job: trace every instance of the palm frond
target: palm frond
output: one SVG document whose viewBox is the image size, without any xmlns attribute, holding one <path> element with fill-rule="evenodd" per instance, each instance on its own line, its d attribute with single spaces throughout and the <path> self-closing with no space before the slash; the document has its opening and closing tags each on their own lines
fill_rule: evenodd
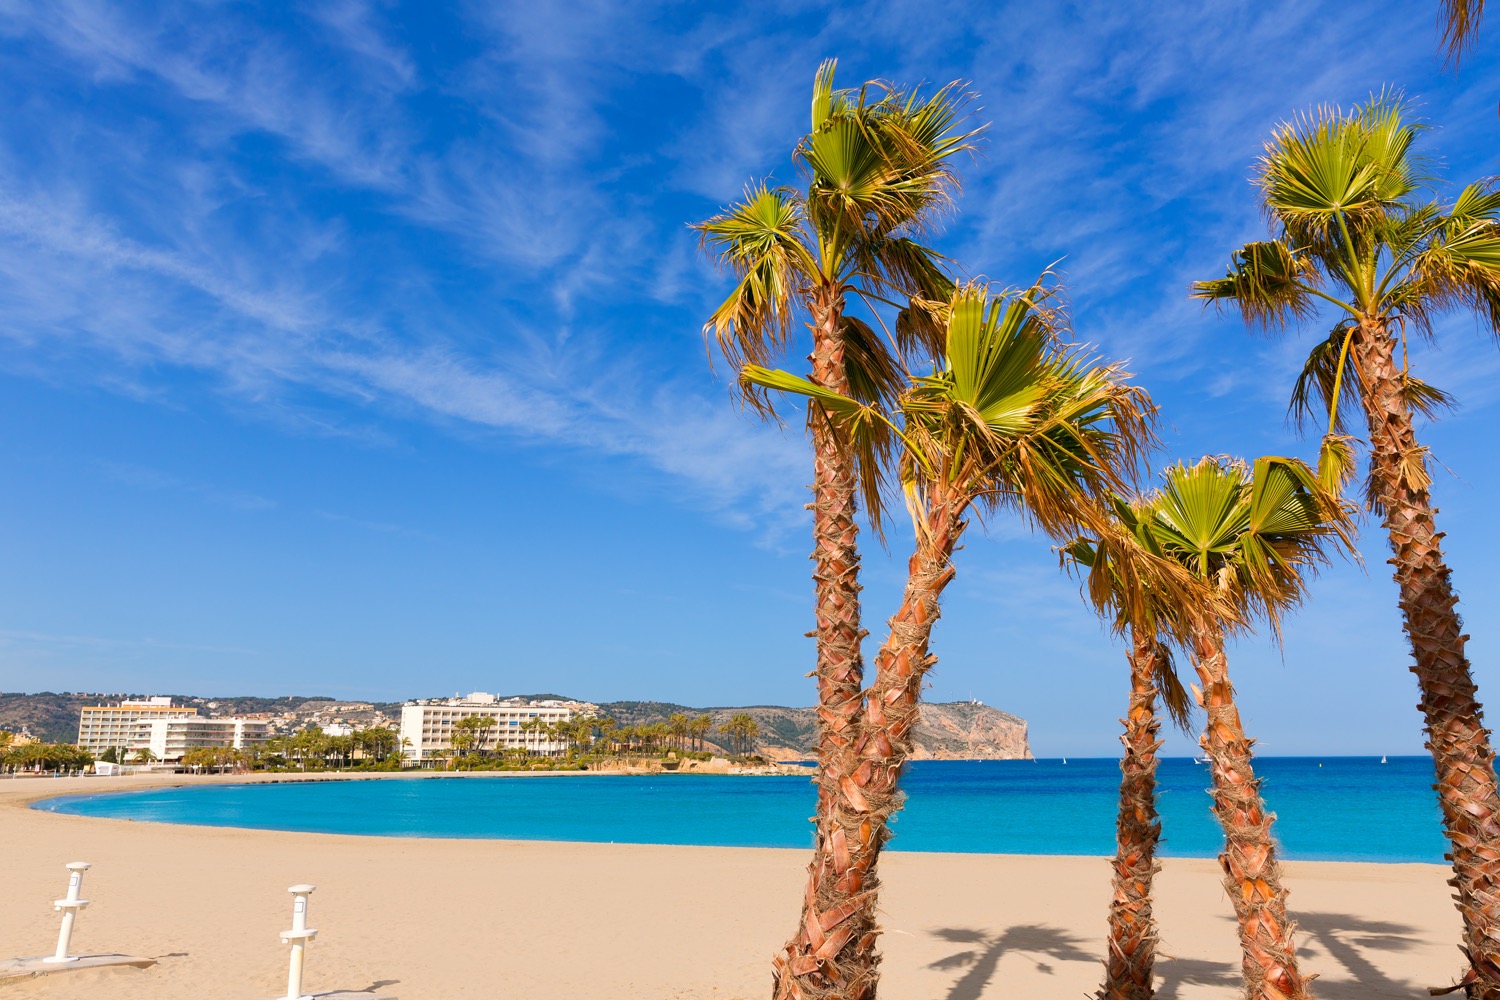
<svg viewBox="0 0 1500 1000">
<path fill-rule="evenodd" d="M 1155 652 L 1155 669 L 1154 680 L 1163 704 L 1173 725 L 1185 735 L 1191 735 L 1195 728 L 1192 717 L 1192 712 L 1195 702 L 1178 674 L 1171 647 L 1165 643 L 1158 643 Z"/>
<path fill-rule="evenodd" d="M 837 59 L 826 59 L 820 64 L 815 76 L 811 109 L 811 130 L 816 132 L 832 114 L 834 106 L 834 92 L 833 83 L 837 63 Z"/>
<path fill-rule="evenodd" d="M 835 248 L 829 256 L 840 259 L 854 242 L 870 235 L 922 232 L 932 224 L 935 212 L 948 206 L 958 182 L 952 161 L 960 152 L 973 150 L 983 127 L 964 129 L 957 124 L 968 98 L 955 83 L 939 89 L 930 97 L 922 97 L 919 88 L 906 92 L 890 84 L 868 85 L 857 92 L 831 91 L 832 69 L 815 83 L 814 117 L 824 105 L 830 109 L 798 147 L 796 157 L 810 172 L 808 212 L 824 241 Z"/>
<path fill-rule="evenodd" d="M 1442 47 L 1445 51 L 1449 62 L 1457 64 L 1475 41 L 1485 5 L 1484 0 L 1439 0 L 1439 24 L 1442 34 Z"/>
<path fill-rule="evenodd" d="M 1355 362 L 1346 346 L 1353 331 L 1353 324 L 1340 321 L 1325 339 L 1314 344 L 1295 382 L 1288 407 L 1288 420 L 1305 429 L 1310 426 L 1330 429 L 1333 433 L 1346 434 L 1351 421 L 1358 423 L 1364 413 L 1360 397 L 1360 377 Z"/>
<path fill-rule="evenodd" d="M 1493 179 L 1470 184 L 1463 188 L 1447 215 L 1448 225 L 1457 230 L 1467 229 L 1479 223 L 1500 221 L 1500 190 Z"/>
<path fill-rule="evenodd" d="M 878 405 L 886 409 L 893 408 L 896 400 L 906 384 L 905 374 L 894 355 L 887 348 L 880 334 L 862 319 L 845 314 L 840 317 L 840 337 L 844 350 L 845 374 L 849 384 L 849 395 L 861 402 Z"/>
<path fill-rule="evenodd" d="M 1405 119 L 1407 107 L 1398 92 L 1378 95 L 1352 114 L 1328 105 L 1282 124 L 1273 133 L 1258 164 L 1257 179 L 1267 212 L 1282 226 L 1295 245 L 1312 247 L 1315 252 L 1329 252 L 1340 226 L 1385 214 L 1420 183 L 1419 164 L 1409 155 L 1419 126 Z"/>
<path fill-rule="evenodd" d="M 1372 248 L 1383 248 L 1398 265 L 1406 262 L 1424 247 L 1427 241 L 1446 221 L 1442 208 L 1434 201 L 1413 205 L 1404 203 L 1380 217 L 1370 220 L 1366 225 L 1364 234 Z"/>
<path fill-rule="evenodd" d="M 1175 558 L 1218 591 L 1222 598 L 1242 612 L 1240 622 L 1223 622 L 1229 630 L 1240 627 L 1254 616 L 1263 617 L 1279 638 L 1281 616 L 1302 600 L 1308 575 L 1334 551 L 1352 553 L 1352 523 L 1347 505 L 1324 489 L 1316 474 L 1296 458 L 1262 457 L 1250 467 L 1241 461 L 1207 457 L 1192 465 L 1176 464 L 1165 473 L 1163 487 L 1150 497 L 1150 524 L 1165 554 Z"/>
<path fill-rule="evenodd" d="M 878 533 L 883 522 L 884 497 L 895 443 L 902 438 L 902 433 L 879 406 L 846 396 L 790 373 L 748 364 L 741 368 L 739 379 L 746 391 L 767 390 L 796 395 L 808 400 L 807 415 L 809 421 L 825 420 L 841 438 L 841 445 L 854 460 L 858 485 L 866 514 Z"/>
<path fill-rule="evenodd" d="M 1409 277 L 1392 295 L 1410 308 L 1410 300 L 1424 300 L 1428 309 L 1465 305 L 1483 316 L 1492 333 L 1500 334 L 1500 223 L 1485 217 L 1462 217 L 1455 215 L 1442 233 L 1414 258 Z"/>
<path fill-rule="evenodd" d="M 876 293 L 894 292 L 911 300 L 908 309 L 923 303 L 947 303 L 952 296 L 955 286 L 945 269 L 950 262 L 939 253 L 908 237 L 875 233 L 865 239 L 854 241 L 850 248 L 850 255 L 858 272 L 867 279 L 870 289 Z M 895 326 L 897 346 L 903 353 L 919 352 L 934 358 L 941 349 L 942 328 L 928 316 L 901 311 Z"/>
<path fill-rule="evenodd" d="M 1435 417 L 1442 411 L 1457 408 L 1457 399 L 1445 391 L 1407 373 L 1403 376 L 1403 394 L 1408 406 L 1430 419 Z"/>
<path fill-rule="evenodd" d="M 960 287 L 949 305 L 947 349 L 938 372 L 916 379 L 903 401 L 907 437 L 945 487 L 988 507 L 1010 507 L 1055 537 L 1076 533 L 1082 525 L 1095 522 L 1093 495 L 1127 488 L 1143 451 L 1154 439 L 1155 410 L 1144 390 L 1129 384 L 1125 372 L 1057 344 L 1047 303 L 1053 292 L 1041 285 L 992 298 L 982 285 Z M 906 479 L 918 478 L 908 469 Z"/>
<path fill-rule="evenodd" d="M 1166 637 L 1185 645 L 1199 628 L 1234 616 L 1234 610 L 1224 605 L 1200 579 L 1164 553 L 1148 523 L 1140 519 L 1149 512 L 1149 505 L 1139 499 L 1129 501 L 1112 492 L 1094 524 L 1095 535 L 1077 537 L 1057 548 L 1063 566 L 1083 578 L 1084 594 L 1095 611 L 1111 623 L 1117 634 L 1130 630 Z"/>
<path fill-rule="evenodd" d="M 1291 319 L 1303 319 L 1313 314 L 1315 303 L 1307 288 L 1318 279 L 1310 261 L 1303 254 L 1295 253 L 1279 241 L 1249 243 L 1233 253 L 1226 277 L 1192 283 L 1190 297 L 1222 305 L 1227 302 L 1235 304 L 1247 324 L 1268 329 Z"/>
<path fill-rule="evenodd" d="M 1323 436 L 1320 446 L 1317 468 L 1317 475 L 1320 486 L 1327 494 L 1341 497 L 1348 485 L 1357 474 L 1357 466 L 1352 437 L 1333 433 Z"/>
<path fill-rule="evenodd" d="M 715 257 L 717 263 L 739 278 L 734 288 L 704 326 L 704 335 L 716 341 L 728 361 L 737 367 L 746 363 L 763 364 L 786 343 L 790 333 L 797 297 L 815 266 L 801 239 L 802 207 L 795 193 L 782 189 L 772 189 L 763 183 L 747 189 L 744 200 L 697 226 L 705 248 Z"/>
<path fill-rule="evenodd" d="M 913 364 L 919 363 L 922 354 L 932 359 L 940 355 L 945 336 L 949 296 L 935 299 L 914 295 L 909 297 L 907 306 L 898 311 L 895 326 L 895 335 L 898 348 L 913 359 Z"/>
<path fill-rule="evenodd" d="M 1377 169 L 1376 200 L 1386 210 L 1397 207 L 1410 194 L 1430 181 L 1428 161 L 1414 153 L 1415 138 L 1427 127 L 1412 116 L 1412 107 L 1400 90 L 1387 88 L 1360 107 L 1353 119 L 1363 147 L 1360 154 Z"/>
</svg>

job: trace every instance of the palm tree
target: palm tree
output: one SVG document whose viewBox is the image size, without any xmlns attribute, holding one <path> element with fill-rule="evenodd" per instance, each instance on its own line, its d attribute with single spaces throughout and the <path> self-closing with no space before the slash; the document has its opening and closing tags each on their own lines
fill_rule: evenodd
<svg viewBox="0 0 1500 1000">
<path fill-rule="evenodd" d="M 832 393 L 866 402 L 892 399 L 901 386 L 899 368 L 873 327 L 846 311 L 847 297 L 856 294 L 868 304 L 906 297 L 907 305 L 894 327 L 900 345 L 930 344 L 935 333 L 922 303 L 946 298 L 950 285 L 936 254 L 916 240 L 948 203 L 955 180 L 951 160 L 971 148 L 977 131 L 955 131 L 964 95 L 952 83 L 929 96 L 878 84 L 851 91 L 834 90 L 834 60 L 820 65 L 813 86 L 810 131 L 794 153 L 808 180 L 805 192 L 759 184 L 747 189 L 745 200 L 696 227 L 719 262 L 734 274 L 738 283 L 705 326 L 732 365 L 769 363 L 789 342 L 796 319 L 805 319 L 811 332 L 812 383 Z M 814 454 L 814 567 L 819 735 L 818 818 L 807 899 L 819 896 L 837 861 L 828 848 L 829 816 L 844 794 L 836 779 L 855 742 L 863 675 L 856 492 L 863 495 L 866 516 L 880 528 L 879 464 L 890 448 L 889 438 L 876 434 L 862 454 L 853 450 L 836 420 L 819 405 L 810 405 L 806 416 Z M 768 412 L 766 396 L 742 381 L 746 402 Z M 810 917 L 805 907 L 799 927 Z"/>
<path fill-rule="evenodd" d="M 690 729 L 691 721 L 685 713 L 677 712 L 670 715 L 667 721 L 667 725 L 675 746 L 678 751 L 685 750 L 685 740 Z"/>
<path fill-rule="evenodd" d="M 1263 205 L 1276 227 L 1275 240 L 1249 244 L 1235 253 L 1227 276 L 1193 285 L 1195 297 L 1236 305 L 1249 323 L 1271 326 L 1313 316 L 1320 303 L 1338 312 L 1332 333 L 1315 343 L 1293 393 L 1293 411 L 1328 415 L 1321 464 L 1331 469 L 1352 465 L 1345 420 L 1363 413 L 1370 448 L 1368 502 L 1388 530 L 1405 627 L 1411 647 L 1451 861 L 1470 968 L 1462 981 L 1492 1000 L 1500 997 L 1500 807 L 1491 744 L 1483 723 L 1451 580 L 1429 492 L 1427 453 L 1414 437 L 1413 412 L 1430 413 L 1448 397 L 1410 375 L 1406 346 L 1408 330 L 1431 335 L 1434 318 L 1455 306 L 1470 309 L 1493 332 L 1500 332 L 1500 193 L 1490 181 L 1471 184 L 1450 204 L 1420 199 L 1423 165 L 1411 150 L 1419 132 L 1399 100 L 1383 94 L 1349 115 L 1330 108 L 1277 129 L 1258 167 Z"/>
<path fill-rule="evenodd" d="M 692 720 L 690 724 L 690 729 L 694 742 L 696 751 L 701 752 L 703 748 L 703 739 L 712 727 L 712 718 L 706 714 L 702 714 Z"/>
<path fill-rule="evenodd" d="M 748 713 L 741 712 L 733 714 L 718 730 L 729 738 L 732 753 L 737 756 L 744 756 L 752 749 L 759 730 L 758 724 Z"/>
<path fill-rule="evenodd" d="M 847 770 L 835 775 L 845 793 L 835 805 L 829 847 L 836 869 L 808 902 L 810 916 L 799 935 L 778 958 L 778 996 L 874 998 L 877 975 L 877 861 L 889 834 L 888 818 L 899 807 L 898 782 L 911 751 L 923 679 L 936 661 L 929 653 L 930 632 L 940 613 L 939 598 L 954 575 L 952 556 L 972 507 L 1013 510 L 1049 533 L 1074 532 L 1093 518 L 1087 501 L 1092 492 L 1122 486 L 1140 450 L 1150 439 L 1150 402 L 1141 390 L 1126 385 L 1118 368 L 1097 365 L 1056 343 L 1057 313 L 1046 306 L 1048 291 L 1039 285 L 994 299 L 982 285 L 958 288 L 943 312 L 944 348 L 933 375 L 914 378 L 899 400 L 901 427 L 875 407 L 787 373 L 747 366 L 742 377 L 766 388 L 796 393 L 817 401 L 856 443 L 881 421 L 905 443 L 899 472 L 917 538 L 903 599 L 876 660 L 876 679 L 864 698 L 857 742 Z"/>
<path fill-rule="evenodd" d="M 1191 653 L 1201 686 L 1199 700 L 1208 716 L 1200 744 L 1211 763 L 1213 810 L 1225 833 L 1225 848 L 1219 857 L 1239 924 L 1243 970 L 1249 1000 L 1298 1000 L 1309 997 L 1308 980 L 1299 970 L 1271 828 L 1275 816 L 1266 810 L 1252 764 L 1251 745 L 1239 716 L 1225 653 L 1224 636 L 1259 615 L 1279 634 L 1280 615 L 1301 601 L 1308 570 L 1326 559 L 1328 549 L 1349 546 L 1351 528 L 1347 512 L 1304 463 L 1291 459 L 1266 457 L 1247 467 L 1244 463 L 1206 457 L 1192 466 L 1178 465 L 1166 471 L 1164 487 L 1149 499 L 1148 526 L 1163 554 L 1179 562 L 1211 587 L 1236 618 L 1193 622 Z"/>
<path fill-rule="evenodd" d="M 1168 639 L 1182 640 L 1191 634 L 1192 623 L 1216 603 L 1211 590 L 1199 585 L 1176 564 L 1165 560 L 1149 526 L 1150 512 L 1144 500 L 1113 497 L 1109 505 L 1118 524 L 1110 535 L 1077 539 L 1059 550 L 1065 564 L 1084 572 L 1085 592 L 1092 604 L 1128 642 L 1130 694 L 1121 742 L 1124 746 L 1111 903 L 1108 916 L 1106 975 L 1097 1000 L 1152 1000 L 1157 933 L 1152 904 L 1154 876 L 1161 868 L 1156 852 L 1162 832 L 1156 802 L 1157 752 L 1160 748 L 1157 700 L 1160 696 L 1173 722 L 1186 733 L 1190 724 L 1190 700 L 1177 675 Z"/>
<path fill-rule="evenodd" d="M 482 754 L 490 732 L 494 727 L 496 720 L 491 716 L 479 714 L 465 716 L 454 723 L 450 742 L 453 749 L 466 757 L 469 753 Z"/>
</svg>

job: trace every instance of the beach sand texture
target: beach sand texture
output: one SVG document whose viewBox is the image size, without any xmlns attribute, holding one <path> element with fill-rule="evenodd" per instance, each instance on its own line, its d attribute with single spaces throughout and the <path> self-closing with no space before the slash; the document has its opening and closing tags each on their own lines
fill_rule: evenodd
<svg viewBox="0 0 1500 1000">
<path fill-rule="evenodd" d="M 26 809 L 25 801 L 48 793 L 147 787 L 165 778 L 0 780 L 0 958 L 51 954 L 59 923 L 50 901 L 61 896 L 69 860 L 91 861 L 83 895 L 95 901 L 79 918 L 74 953 L 117 951 L 159 958 L 155 968 L 80 971 L 0 986 L 4 1000 L 227 1000 L 284 996 L 288 952 L 277 933 L 290 926 L 289 884 L 315 883 L 310 924 L 321 932 L 308 950 L 306 990 L 370 990 L 405 999 L 523 996 L 607 1000 L 725 1000 L 768 996 L 770 956 L 792 929 L 808 855 L 791 850 L 354 837 L 163 825 L 52 814 Z M 882 996 L 912 1000 L 1086 997 L 1098 987 L 1109 882 L 1108 863 L 1098 858 L 890 853 L 884 856 Z M 1302 954 L 1321 998 L 1418 997 L 1459 973 L 1458 922 L 1441 865 L 1302 862 L 1287 865 Z M 1234 918 L 1213 860 L 1168 860 L 1158 882 L 1156 910 L 1161 926 L 1161 1000 L 1228 1000 L 1240 994 Z"/>
</svg>

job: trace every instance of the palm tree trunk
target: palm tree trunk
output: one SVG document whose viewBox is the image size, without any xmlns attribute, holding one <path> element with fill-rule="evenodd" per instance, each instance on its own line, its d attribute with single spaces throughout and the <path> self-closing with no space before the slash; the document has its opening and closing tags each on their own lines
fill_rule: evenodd
<svg viewBox="0 0 1500 1000">
<path fill-rule="evenodd" d="M 1125 745 L 1117 829 L 1117 854 L 1113 862 L 1113 897 L 1109 908 L 1106 978 L 1097 1000 L 1150 1000 L 1154 995 L 1153 977 L 1157 930 L 1152 908 L 1152 882 L 1161 865 L 1155 854 L 1161 832 L 1155 800 L 1159 721 L 1155 705 L 1157 692 L 1154 684 L 1158 663 L 1158 643 L 1154 634 L 1132 628 L 1132 650 L 1128 657 L 1131 669 L 1131 694 L 1121 742 Z"/>
<path fill-rule="evenodd" d="M 1298 968 L 1293 937 L 1294 925 L 1287 916 L 1286 897 L 1270 829 L 1275 816 L 1266 810 L 1251 760 L 1251 741 L 1246 737 L 1234 699 L 1221 635 L 1203 635 L 1199 638 L 1195 667 L 1202 684 L 1201 700 L 1208 719 L 1200 743 L 1211 762 L 1213 810 L 1225 833 L 1225 849 L 1219 857 L 1225 874 L 1224 888 L 1232 899 L 1238 920 L 1247 1000 L 1307 1000 L 1312 994 Z"/>
<path fill-rule="evenodd" d="M 1351 348 L 1362 383 L 1371 447 L 1372 498 L 1378 500 L 1389 536 L 1404 623 L 1413 651 L 1412 670 L 1418 679 L 1428 747 L 1434 758 L 1436 784 L 1454 875 L 1450 881 L 1464 925 L 1464 949 L 1472 965 L 1460 984 L 1473 997 L 1500 1000 L 1500 802 L 1489 732 L 1484 727 L 1456 602 L 1427 487 L 1424 449 L 1417 445 L 1402 372 L 1396 367 L 1392 334 L 1383 320 L 1363 320 Z"/>
<path fill-rule="evenodd" d="M 852 811 L 843 786 L 855 766 L 855 750 L 863 688 L 862 632 L 859 597 L 855 470 L 841 433 L 813 407 L 809 407 L 809 424 L 814 453 L 814 564 L 817 654 L 815 672 L 818 689 L 818 799 L 814 848 L 798 929 L 773 960 L 773 995 L 779 1000 L 827 996 L 828 985 L 850 976 L 862 978 L 860 970 L 838 966 L 825 975 L 819 951 L 826 938 L 817 928 L 829 925 L 848 895 L 841 864 L 844 823 Z M 813 323 L 812 382 L 845 395 L 849 392 L 839 323 L 843 306 L 842 288 L 826 285 L 815 288 L 809 303 Z M 873 951 L 868 957 L 846 961 L 867 961 L 873 976 Z"/>
<path fill-rule="evenodd" d="M 840 778 L 840 794 L 833 802 L 825 849 L 818 860 L 827 862 L 827 880 L 809 884 L 803 927 L 796 942 L 803 950 L 778 956 L 780 998 L 875 1000 L 878 974 L 876 909 L 879 884 L 876 868 L 882 847 L 889 838 L 888 819 L 900 806 L 898 782 L 912 748 L 911 727 L 918 721 L 921 681 L 937 659 L 928 653 L 931 629 L 940 615 L 939 597 L 954 575 L 950 559 L 964 526 L 958 505 L 941 499 L 932 505 L 911 561 L 902 604 L 888 623 L 891 630 L 877 657 L 877 678 L 866 698 L 853 759 L 856 765 Z"/>
</svg>

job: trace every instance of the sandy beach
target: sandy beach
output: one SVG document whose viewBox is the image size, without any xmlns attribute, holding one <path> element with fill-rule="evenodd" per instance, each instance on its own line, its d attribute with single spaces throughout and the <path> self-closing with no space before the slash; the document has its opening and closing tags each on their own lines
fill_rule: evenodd
<svg viewBox="0 0 1500 1000">
<path fill-rule="evenodd" d="M 306 985 L 312 992 L 374 989 L 405 1000 L 504 996 L 589 997 L 599 1000 L 747 1000 L 767 995 L 770 955 L 793 927 L 807 855 L 791 850 L 357 837 L 180 826 L 57 815 L 25 807 L 43 795 L 183 783 L 182 777 L 0 780 L 1 958 L 50 954 L 59 923 L 49 904 L 64 889 L 66 861 L 90 860 L 84 896 L 96 901 L 79 918 L 74 952 L 126 952 L 160 959 L 152 969 L 91 970 L 21 981 L 0 988 L 6 998 L 188 1000 L 284 996 L 287 955 L 276 934 L 289 925 L 289 884 L 314 882 L 310 924 L 321 932 L 309 949 Z M 1085 997 L 1097 987 L 1110 875 L 1100 858 L 888 853 L 883 860 L 883 996 L 924 1000 L 976 1000 L 1005 997 Z M 1441 865 L 1302 862 L 1286 866 L 1306 969 L 1319 974 L 1316 991 L 1323 998 L 1416 997 L 1459 974 L 1458 922 Z M 1168 860 L 1157 884 L 1164 961 L 1158 967 L 1162 1000 L 1227 1000 L 1238 995 L 1238 952 L 1230 904 L 1210 860 Z"/>
</svg>

